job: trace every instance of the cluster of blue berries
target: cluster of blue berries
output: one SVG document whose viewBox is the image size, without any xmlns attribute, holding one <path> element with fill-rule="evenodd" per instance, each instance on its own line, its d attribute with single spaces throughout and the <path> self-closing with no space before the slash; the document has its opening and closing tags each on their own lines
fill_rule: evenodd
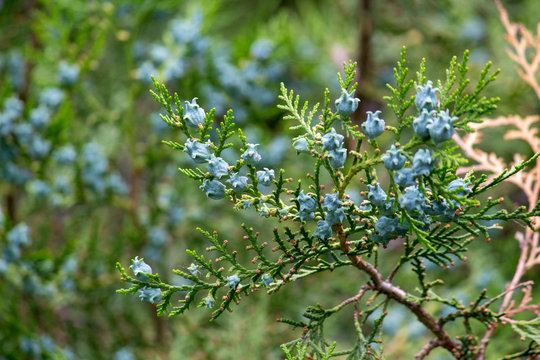
<svg viewBox="0 0 540 360">
<path fill-rule="evenodd" d="M 143 261 L 144 260 L 137 257 L 132 260 L 132 264 L 130 267 L 134 274 L 137 279 L 141 281 L 146 282 L 150 280 L 148 274 L 152 275 L 152 270 L 150 266 Z M 137 293 L 141 301 L 146 301 L 151 303 L 155 303 L 159 302 L 162 298 L 161 289 L 146 286 L 139 289 L 138 293 Z"/>
</svg>

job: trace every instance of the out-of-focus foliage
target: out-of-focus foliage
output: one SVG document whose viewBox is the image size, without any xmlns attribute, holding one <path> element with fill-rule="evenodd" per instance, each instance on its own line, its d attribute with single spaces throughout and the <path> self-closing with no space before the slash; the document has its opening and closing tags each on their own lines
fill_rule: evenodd
<svg viewBox="0 0 540 360">
<path fill-rule="evenodd" d="M 231 213 L 193 189 L 177 172 L 188 160 L 169 151 L 160 141 L 171 133 L 156 113 L 159 109 L 148 93 L 152 74 L 186 99 L 196 97 L 205 110 L 216 106 L 216 118 L 232 107 L 250 140 L 257 143 L 267 167 L 277 166 L 295 158 L 292 143 L 277 135 L 287 127 L 276 104 L 281 80 L 313 100 L 322 85 L 338 91 L 335 74 L 347 58 L 358 59 L 368 50 L 358 94 L 363 110 L 378 110 L 401 47 L 406 44 L 411 64 L 427 56 L 430 72 L 440 74 L 450 55 L 471 49 L 471 62 L 480 64 L 490 59 L 503 70 L 490 94 L 501 97 L 501 113 L 538 113 L 538 102 L 517 77 L 504 51 L 501 26 L 494 5 L 489 2 L 453 1 L 250 1 L 244 0 L 192 1 L 0 0 L 0 305 L 0 358 L 65 358 L 126 359 L 156 357 L 202 359 L 283 358 L 283 353 L 276 345 L 295 337 L 297 333 L 272 322 L 278 315 L 299 320 L 306 305 L 318 302 L 327 307 L 357 292 L 357 281 L 337 272 L 297 282 L 295 288 L 284 289 L 270 301 L 263 293 L 247 298 L 239 309 L 210 325 L 203 313 L 178 321 L 155 317 L 153 305 L 141 305 L 136 297 L 120 297 L 113 293 L 119 286 L 114 264 L 119 258 L 124 264 L 137 255 L 144 257 L 167 282 L 181 284 L 168 270 L 186 265 L 186 247 L 203 251 L 206 246 L 195 226 L 219 228 L 222 236 L 233 238 L 243 236 L 233 224 L 242 220 L 256 221 L 257 215 Z M 493 247 L 473 246 L 467 264 L 457 267 L 446 291 L 466 302 L 481 288 L 499 292 L 512 274 L 514 264 L 506 260 L 518 256 L 510 229 L 493 235 Z M 406 313 L 390 306 L 385 330 L 395 339 L 385 348 L 389 358 L 410 358 L 418 343 L 425 343 L 426 335 Z M 512 18 L 532 28 L 537 24 L 538 1 L 528 0 L 505 4 Z M 326 331 L 337 339 L 353 330 L 348 322 L 327 323 Z M 514 349 L 502 333 L 492 340 L 502 354 Z M 514 144 L 494 142 L 485 149 L 497 148 L 511 158 Z M 294 163 L 299 174 L 305 173 L 305 164 Z M 369 39 L 367 48 L 360 45 L 362 36 Z M 240 155 L 223 152 L 226 160 Z M 507 200 L 522 203 L 519 194 Z"/>
</svg>

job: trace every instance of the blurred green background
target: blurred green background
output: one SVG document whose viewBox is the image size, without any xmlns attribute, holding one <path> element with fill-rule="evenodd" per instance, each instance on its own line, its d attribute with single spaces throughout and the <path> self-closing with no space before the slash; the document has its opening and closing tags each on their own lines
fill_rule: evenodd
<svg viewBox="0 0 540 360">
<path fill-rule="evenodd" d="M 308 171 L 305 162 L 294 154 L 287 126 L 276 106 L 280 81 L 310 101 L 320 101 L 327 86 L 333 100 L 340 94 L 335 75 L 349 58 L 358 62 L 360 109 L 355 120 L 362 122 L 365 111 L 384 110 L 382 97 L 389 94 L 384 84 L 393 82 L 392 69 L 405 45 L 412 70 L 426 57 L 428 79 L 444 78 L 444 71 L 452 56 L 471 50 L 471 72 L 477 74 L 488 60 L 503 71 L 486 94 L 502 98 L 497 114 L 539 114 L 540 103 L 519 77 L 505 51 L 504 31 L 493 1 L 437 0 L 376 1 L 372 0 L 181 1 L 0 0 L 0 145 L 0 359 L 283 359 L 279 344 L 299 337 L 301 331 L 275 322 L 278 315 L 300 320 L 305 307 L 318 302 L 328 308 L 355 294 L 366 278 L 344 269 L 299 281 L 272 296 L 260 293 L 247 299 L 234 311 L 209 324 L 209 311 L 200 310 L 172 319 L 155 317 L 155 307 L 132 297 L 114 294 L 122 285 L 114 266 L 117 260 L 126 266 L 134 256 L 141 256 L 169 283 L 181 282 L 169 270 L 189 266 L 186 247 L 203 251 L 207 245 L 195 228 L 216 229 L 233 243 L 240 244 L 242 222 L 248 222 L 264 235 L 272 228 L 253 212 L 233 212 L 226 204 L 210 200 L 176 170 L 189 160 L 160 143 L 179 136 L 158 117 L 160 109 L 149 94 L 152 74 L 187 101 L 196 96 L 207 111 L 214 106 L 219 117 L 231 108 L 251 143 L 259 143 L 267 167 L 294 168 L 299 176 Z M 429 266 L 430 275 L 445 277 L 446 291 L 467 303 L 484 286 L 492 295 L 500 292 L 513 273 L 519 252 L 512 225 L 495 235 L 491 245 L 472 243 L 469 261 L 449 271 Z M 389 359 L 409 359 L 430 338 L 419 324 L 399 306 L 391 306 L 385 324 L 385 353 Z M 504 1 L 511 19 L 535 30 L 540 9 L 538 0 Z M 327 328 L 328 337 L 345 346 L 354 330 L 350 312 L 343 311 Z M 490 357 L 517 349 L 505 332 L 496 333 L 490 346 Z M 489 141 L 484 148 L 510 159 L 518 147 L 512 142 Z M 523 203 L 523 196 L 507 185 L 508 203 Z M 432 359 L 447 359 L 443 351 L 433 352 Z M 434 314 L 446 311 L 433 303 Z M 539 281 L 538 272 L 526 278 Z M 399 278 L 404 284 L 415 279 Z"/>
</svg>

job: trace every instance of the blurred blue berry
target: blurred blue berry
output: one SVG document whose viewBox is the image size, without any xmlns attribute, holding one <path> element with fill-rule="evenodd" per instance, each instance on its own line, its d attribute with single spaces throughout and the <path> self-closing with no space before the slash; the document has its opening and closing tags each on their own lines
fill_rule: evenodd
<svg viewBox="0 0 540 360">
<path fill-rule="evenodd" d="M 75 64 L 69 64 L 66 62 L 61 62 L 59 65 L 58 74 L 58 78 L 60 83 L 67 86 L 72 85 L 78 80 L 79 74 L 79 67 Z"/>
<path fill-rule="evenodd" d="M 8 98 L 4 101 L 4 115 L 8 117 L 10 120 L 14 120 L 22 115 L 23 110 L 24 106 L 23 102 L 19 99 L 13 96 Z"/>
<path fill-rule="evenodd" d="M 167 60 L 167 59 L 169 55 L 169 49 L 163 45 L 159 44 L 153 44 L 150 49 L 149 51 L 150 57 L 152 60 L 156 65 L 160 65 Z"/>
<path fill-rule="evenodd" d="M 3 113 L 0 113 L 0 136 L 6 136 L 12 131 L 13 127 L 13 121 L 8 116 Z"/>
<path fill-rule="evenodd" d="M 259 39 L 252 43 L 250 50 L 250 54 L 256 59 L 261 61 L 269 58 L 272 53 L 274 49 L 274 45 L 272 41 L 268 39 Z"/>
<path fill-rule="evenodd" d="M 45 158 L 48 154 L 51 148 L 51 142 L 48 140 L 44 139 L 40 136 L 37 135 L 31 138 L 29 149 L 29 153 L 31 157 L 37 159 L 41 159 Z"/>
<path fill-rule="evenodd" d="M 261 160 L 261 155 L 257 152 L 256 148 L 259 144 L 247 144 L 247 148 L 241 156 L 241 158 L 245 161 L 250 164 L 255 165 Z"/>
<path fill-rule="evenodd" d="M 33 136 L 33 130 L 31 125 L 27 123 L 18 123 L 20 124 L 16 124 L 14 128 L 14 132 L 16 136 L 18 141 L 23 144 L 28 145 L 31 140 Z"/>
<path fill-rule="evenodd" d="M 51 108 L 55 108 L 59 106 L 64 99 L 64 94 L 62 90 L 53 86 L 42 91 L 39 97 L 40 104 L 41 104 L 45 105 Z"/>
<path fill-rule="evenodd" d="M 39 180 L 34 180 L 29 183 L 28 187 L 31 194 L 39 198 L 43 198 L 47 196 L 49 193 L 51 189 L 49 185 L 45 182 L 45 181 L 37 179 Z"/>
<path fill-rule="evenodd" d="M 69 144 L 59 148 L 53 152 L 53 158 L 58 164 L 63 165 L 68 165 L 72 164 L 75 160 L 77 155 L 74 147 L 70 144 Z"/>
<path fill-rule="evenodd" d="M 385 126 L 385 121 L 379 118 L 380 110 L 373 113 L 369 111 L 367 113 L 367 119 L 362 123 L 361 127 L 363 131 L 368 137 L 371 141 L 375 139 L 384 132 Z"/>
<path fill-rule="evenodd" d="M 38 106 L 38 107 L 31 110 L 30 113 L 29 118 L 30 116 L 30 121 L 35 128 L 40 129 L 41 129 L 47 125 L 50 119 L 50 112 L 47 107 L 43 106 Z"/>
<path fill-rule="evenodd" d="M 167 61 L 163 70 L 163 76 L 166 81 L 171 81 L 179 79 L 185 74 L 186 70 L 186 65 L 183 60 L 184 59 L 178 58 L 174 58 Z"/>
<path fill-rule="evenodd" d="M 126 183 L 120 174 L 116 172 L 112 172 L 114 173 L 109 174 L 105 180 L 105 185 L 109 190 L 115 194 L 122 195 L 127 195 L 129 191 L 128 187 Z"/>
<path fill-rule="evenodd" d="M 428 149 L 419 149 L 415 154 L 413 158 L 413 162 L 412 169 L 416 177 L 421 175 L 425 176 L 429 176 L 434 166 L 433 159 L 431 153 Z"/>
<path fill-rule="evenodd" d="M 271 186 L 273 181 L 275 177 L 274 170 L 272 169 L 264 168 L 264 170 L 258 171 L 257 170 L 256 177 L 257 179 L 260 184 L 264 186 Z"/>
<path fill-rule="evenodd" d="M 137 68 L 136 73 L 136 78 L 146 84 L 151 84 L 152 82 L 152 76 L 154 76 L 157 74 L 157 70 L 153 64 L 149 61 L 145 61 Z"/>
<path fill-rule="evenodd" d="M 148 233 L 148 237 L 151 244 L 155 246 L 162 246 L 165 244 L 167 237 L 167 231 L 163 228 L 159 226 L 154 226 L 149 229 Z"/>
<path fill-rule="evenodd" d="M 200 187 L 206 194 L 209 198 L 216 200 L 222 199 L 226 194 L 225 195 L 226 186 L 220 182 L 216 180 L 208 180 L 206 179 Z"/>
<path fill-rule="evenodd" d="M 424 109 L 428 111 L 434 110 L 438 104 L 437 96 L 438 88 L 432 88 L 432 81 L 427 81 L 426 85 L 424 86 L 421 85 L 417 87 L 417 91 L 415 99 L 415 104 L 420 112 Z"/>
<path fill-rule="evenodd" d="M 213 154 L 211 154 L 206 167 L 210 173 L 210 174 L 219 179 L 220 178 L 229 174 L 229 164 L 224 160 L 220 157 L 217 157 Z"/>
<path fill-rule="evenodd" d="M 192 102 L 185 101 L 184 111 L 183 113 L 186 124 L 187 125 L 194 128 L 198 128 L 200 126 L 204 123 L 205 115 L 205 111 L 197 103 L 197 98 L 193 98 Z"/>
<path fill-rule="evenodd" d="M 19 246 L 25 245 L 29 245 L 31 242 L 29 231 L 29 227 L 24 223 L 19 223 L 8 232 L 6 236 L 7 241 L 12 244 Z"/>
<path fill-rule="evenodd" d="M 396 149 L 395 145 L 392 145 L 391 147 L 382 157 L 385 167 L 389 170 L 398 170 L 402 168 L 405 164 L 406 158 L 400 149 Z"/>
<path fill-rule="evenodd" d="M 354 97 L 354 90 L 348 93 L 346 89 L 342 88 L 341 91 L 341 95 L 335 102 L 336 109 L 338 113 L 344 116 L 348 116 L 355 112 L 358 107 L 360 100 Z"/>
</svg>

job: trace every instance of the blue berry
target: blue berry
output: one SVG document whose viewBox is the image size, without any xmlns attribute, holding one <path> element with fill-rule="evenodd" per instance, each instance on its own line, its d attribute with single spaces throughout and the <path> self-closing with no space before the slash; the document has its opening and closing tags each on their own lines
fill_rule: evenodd
<svg viewBox="0 0 540 360">
<path fill-rule="evenodd" d="M 373 113 L 369 111 L 367 113 L 367 119 L 362 123 L 361 127 L 363 131 L 368 137 L 371 141 L 375 139 L 384 132 L 385 126 L 385 120 L 378 118 L 381 111 L 377 111 Z"/>
<path fill-rule="evenodd" d="M 199 266 L 193 263 L 188 267 L 187 271 L 188 270 L 192 275 L 196 276 L 200 273 Z"/>
<path fill-rule="evenodd" d="M 45 139 L 38 135 L 37 135 L 33 137 L 32 138 L 30 142 L 29 151 L 30 156 L 35 159 L 42 159 L 46 157 L 50 150 L 51 146 L 51 142 Z"/>
<path fill-rule="evenodd" d="M 19 99 L 13 96 L 8 98 L 4 101 L 4 115 L 8 117 L 10 120 L 14 120 L 22 115 L 23 110 L 24 106 L 23 102 Z"/>
<path fill-rule="evenodd" d="M 28 226 L 24 223 L 20 223 L 14 227 L 7 233 L 6 237 L 9 243 L 19 246 L 25 245 L 29 245 L 31 242 Z"/>
<path fill-rule="evenodd" d="M 153 44 L 150 49 L 149 55 L 152 60 L 156 65 L 160 65 L 164 62 L 166 61 L 169 56 L 169 49 L 163 45 L 159 44 Z"/>
<path fill-rule="evenodd" d="M 440 112 L 437 117 L 435 117 L 432 123 L 427 126 L 429 131 L 430 136 L 433 144 L 437 145 L 444 142 L 450 140 L 452 136 L 455 132 L 453 124 L 457 117 L 450 117 L 448 110 Z"/>
<path fill-rule="evenodd" d="M 211 154 L 206 167 L 210 173 L 218 179 L 229 174 L 229 164 L 224 160 L 220 157 L 217 157 L 213 154 Z"/>
<path fill-rule="evenodd" d="M 310 151 L 309 150 L 308 145 L 308 141 L 304 138 L 300 138 L 295 141 L 294 140 L 293 146 L 295 149 L 297 153 L 306 152 Z"/>
<path fill-rule="evenodd" d="M 377 184 L 373 185 L 369 184 L 368 186 L 369 190 L 368 195 L 368 199 L 371 203 L 372 204 L 378 207 L 380 206 L 384 206 L 386 202 L 387 196 L 383 189 L 380 186 L 378 182 Z"/>
<path fill-rule="evenodd" d="M 412 126 L 415 133 L 418 137 L 422 139 L 426 139 L 430 137 L 428 126 L 434 122 L 435 111 L 429 111 L 423 108 L 421 112 L 413 121 Z"/>
<path fill-rule="evenodd" d="M 47 107 L 43 106 L 38 106 L 38 107 L 31 110 L 30 113 L 30 121 L 35 128 L 40 129 L 41 129 L 49 122 L 50 118 L 50 113 Z"/>
<path fill-rule="evenodd" d="M 248 186 L 248 179 L 246 176 L 242 176 L 237 173 L 232 173 L 227 181 L 227 182 L 231 184 L 234 192 L 239 193 L 245 190 Z"/>
<path fill-rule="evenodd" d="M 335 102 L 336 109 L 339 114 L 344 116 L 348 116 L 355 112 L 358 107 L 360 99 L 354 97 L 354 90 L 349 94 L 346 89 L 342 88 L 341 91 L 341 95 Z"/>
<path fill-rule="evenodd" d="M 39 198 L 43 198 L 47 196 L 51 190 L 50 187 L 45 181 L 41 180 L 34 180 L 29 183 L 29 192 Z"/>
<path fill-rule="evenodd" d="M 264 168 L 264 170 L 258 171 L 257 170 L 256 177 L 257 179 L 260 184 L 264 186 L 268 186 L 272 185 L 272 181 L 273 181 L 275 177 L 273 169 Z"/>
<path fill-rule="evenodd" d="M 339 197 L 337 193 L 333 193 L 331 194 L 326 194 L 324 198 L 324 200 L 322 206 L 325 211 L 335 211 L 343 204 L 339 199 Z"/>
<path fill-rule="evenodd" d="M 208 308 L 212 308 L 214 306 L 215 300 L 211 295 L 209 295 L 203 299 L 204 301 L 204 306 Z"/>
<path fill-rule="evenodd" d="M 226 194 L 225 195 L 226 186 L 220 182 L 216 180 L 211 180 L 205 179 L 200 187 L 206 194 L 209 198 L 216 200 L 222 199 Z"/>
<path fill-rule="evenodd" d="M 415 154 L 413 158 L 413 164 L 412 169 L 416 177 L 417 176 L 423 175 L 426 176 L 430 175 L 434 165 L 433 159 L 431 153 L 428 149 L 419 149 Z"/>
<path fill-rule="evenodd" d="M 266 287 L 267 287 L 275 280 L 268 274 L 264 274 L 261 278 L 261 284 Z"/>
<path fill-rule="evenodd" d="M 245 161 L 250 164 L 255 165 L 262 159 L 260 154 L 257 152 L 256 148 L 259 144 L 247 144 L 247 148 L 241 156 L 241 158 Z"/>
<path fill-rule="evenodd" d="M 137 292 L 141 301 L 146 301 L 152 303 L 156 303 L 162 300 L 162 294 L 160 289 L 156 288 L 148 287 L 143 287 Z"/>
<path fill-rule="evenodd" d="M 42 91 L 39 98 L 40 104 L 41 104 L 54 108 L 58 107 L 64 99 L 64 94 L 62 90 L 53 86 Z"/>
<path fill-rule="evenodd" d="M 66 62 L 60 62 L 58 72 L 58 76 L 59 82 L 63 85 L 68 85 L 66 86 L 72 85 L 78 80 L 79 74 L 79 67 L 75 64 L 69 64 Z"/>
<path fill-rule="evenodd" d="M 316 228 L 313 234 L 316 237 L 323 240 L 330 238 L 332 235 L 332 231 L 331 227 L 327 222 L 323 220 L 318 220 Z"/>
<path fill-rule="evenodd" d="M 459 178 L 450 182 L 447 186 L 447 191 L 452 192 L 454 192 L 458 190 L 462 190 L 458 192 L 456 192 L 456 195 L 460 197 L 464 197 L 471 193 L 472 191 L 469 187 L 469 183 L 460 178 Z"/>
<path fill-rule="evenodd" d="M 226 285 L 235 290 L 240 281 L 240 278 L 236 275 L 230 275 L 232 276 L 228 276 L 226 280 L 227 280 Z"/>
<path fill-rule="evenodd" d="M 144 262 L 142 258 L 140 259 L 136 256 L 132 261 L 132 265 L 130 265 L 130 267 L 137 279 L 141 281 L 148 281 L 149 279 L 150 278 L 146 275 L 148 274 L 152 274 L 152 270 L 150 266 Z"/>
<path fill-rule="evenodd" d="M 196 128 L 203 125 L 205 116 L 205 112 L 197 103 L 197 98 L 193 98 L 191 103 L 185 101 L 184 111 L 183 113 L 186 124 L 191 127 Z"/>
<path fill-rule="evenodd" d="M 339 149 L 335 149 L 331 150 L 328 154 L 328 159 L 331 166 L 334 170 L 336 170 L 344 167 L 344 164 L 346 160 L 347 154 L 347 149 L 343 148 Z"/>
<path fill-rule="evenodd" d="M 77 155 L 75 149 L 72 145 L 68 144 L 56 150 L 53 154 L 53 158 L 58 164 L 63 165 L 68 165 L 72 164 L 75 160 Z"/>
<path fill-rule="evenodd" d="M 326 133 L 321 139 L 322 145 L 324 150 L 328 151 L 341 148 L 343 144 L 343 141 L 344 137 L 336 132 L 334 128 L 331 128 L 330 132 Z"/>
<path fill-rule="evenodd" d="M 417 93 L 415 99 L 415 104 L 420 112 L 424 109 L 428 111 L 434 110 L 437 106 L 438 102 L 437 97 L 438 88 L 433 88 L 431 80 L 426 82 L 428 83 L 424 86 L 417 86 Z"/>
<path fill-rule="evenodd" d="M 409 211 L 417 211 L 422 213 L 425 206 L 425 197 L 423 193 L 419 190 L 417 185 L 413 185 L 415 186 L 410 186 L 406 188 L 403 194 L 399 199 L 399 203 L 401 207 Z"/>
<path fill-rule="evenodd" d="M 156 74 L 157 70 L 153 64 L 149 61 L 145 61 L 137 68 L 136 73 L 136 78 L 146 84 L 150 84 L 152 81 L 152 76 Z"/>
<path fill-rule="evenodd" d="M 389 170 L 398 170 L 402 168 L 405 164 L 406 158 L 400 149 L 396 149 L 395 145 L 392 145 L 391 147 L 382 157 L 385 167 Z"/>
<path fill-rule="evenodd" d="M 299 195 L 296 199 L 298 201 L 299 205 L 299 210 L 301 211 L 314 212 L 316 209 L 316 200 L 308 195 L 304 194 L 303 190 L 302 190 Z"/>
<path fill-rule="evenodd" d="M 207 162 L 210 158 L 211 154 L 209 150 L 207 145 L 193 139 L 188 139 L 184 145 L 184 150 L 191 158 L 195 163 L 203 163 Z"/>
</svg>

